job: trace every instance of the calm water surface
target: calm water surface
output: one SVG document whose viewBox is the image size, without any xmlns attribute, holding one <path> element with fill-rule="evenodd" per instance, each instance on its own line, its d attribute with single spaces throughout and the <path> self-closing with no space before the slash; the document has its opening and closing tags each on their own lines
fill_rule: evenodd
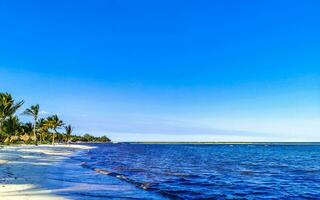
<svg viewBox="0 0 320 200">
<path fill-rule="evenodd" d="M 104 199 L 108 198 L 131 199 L 313 199 L 320 199 L 320 146 L 316 145 L 204 145 L 140 144 L 109 144 L 105 145 L 96 145 L 99 147 L 74 156 L 70 162 L 62 164 L 65 174 L 58 179 L 68 185 L 73 182 L 77 182 L 76 188 L 81 188 L 74 191 L 72 195 L 85 199 Z"/>
</svg>

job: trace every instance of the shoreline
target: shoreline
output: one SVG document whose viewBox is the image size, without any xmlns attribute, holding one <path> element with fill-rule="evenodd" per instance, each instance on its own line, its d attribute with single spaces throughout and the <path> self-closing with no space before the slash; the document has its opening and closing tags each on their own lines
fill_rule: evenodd
<svg viewBox="0 0 320 200">
<path fill-rule="evenodd" d="M 42 183 L 45 183 L 45 175 L 52 166 L 59 162 L 64 160 L 75 153 L 84 150 L 88 150 L 96 147 L 79 144 L 58 144 L 56 145 L 19 145 L 1 146 L 0 153 L 0 192 L 1 200 L 16 200 L 25 199 L 40 200 L 44 199 L 55 200 L 63 200 L 68 198 L 54 194 L 54 191 L 43 187 Z"/>
</svg>

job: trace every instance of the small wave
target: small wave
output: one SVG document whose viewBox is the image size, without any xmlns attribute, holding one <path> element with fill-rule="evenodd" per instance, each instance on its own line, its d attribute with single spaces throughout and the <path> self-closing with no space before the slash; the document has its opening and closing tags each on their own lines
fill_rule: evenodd
<svg viewBox="0 0 320 200">
<path fill-rule="evenodd" d="M 101 174 L 103 174 L 108 175 L 112 173 L 112 172 L 107 170 L 101 169 L 95 169 L 95 171 Z"/>
<path fill-rule="evenodd" d="M 88 164 L 89 163 L 83 162 L 82 161 L 81 166 L 85 168 L 92 169 L 93 167 Z"/>
<path fill-rule="evenodd" d="M 142 189 L 147 190 L 154 184 L 150 182 L 145 182 L 147 183 L 142 183 L 140 186 Z"/>
<path fill-rule="evenodd" d="M 94 171 L 101 174 L 106 175 L 112 176 L 130 183 L 133 184 L 138 187 L 146 190 L 147 189 L 153 184 L 148 182 L 146 183 L 141 183 L 134 180 L 122 174 L 114 172 L 104 169 L 99 168 L 95 168 L 90 166 L 86 163 L 82 163 L 81 165 L 86 168 L 92 169 Z"/>
</svg>

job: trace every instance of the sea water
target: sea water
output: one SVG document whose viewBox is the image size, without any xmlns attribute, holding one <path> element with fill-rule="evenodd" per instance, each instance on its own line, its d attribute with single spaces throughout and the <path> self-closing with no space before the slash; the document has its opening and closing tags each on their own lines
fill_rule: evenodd
<svg viewBox="0 0 320 200">
<path fill-rule="evenodd" d="M 206 145 L 184 144 L 135 144 L 121 143 L 119 144 L 107 144 L 93 145 L 98 148 L 83 151 L 73 156 L 54 169 L 58 170 L 52 173 L 49 178 L 53 187 L 59 185 L 58 193 L 74 199 L 313 199 L 320 198 L 320 146 L 316 144 L 302 145 L 276 144 Z"/>
</svg>

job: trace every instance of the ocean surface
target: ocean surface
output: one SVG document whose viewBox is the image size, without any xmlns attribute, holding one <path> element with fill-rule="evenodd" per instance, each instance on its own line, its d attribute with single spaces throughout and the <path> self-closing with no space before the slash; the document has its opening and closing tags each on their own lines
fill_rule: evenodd
<svg viewBox="0 0 320 200">
<path fill-rule="evenodd" d="M 59 194 L 67 196 L 72 199 L 87 199 L 91 200 L 100 199 L 233 199 L 320 199 L 320 145 L 267 145 L 263 144 L 259 145 L 246 144 L 238 145 L 204 145 L 182 144 L 107 144 L 95 145 L 97 148 L 80 152 L 74 155 L 68 160 L 59 164 L 53 169 L 60 173 L 53 173 L 48 175 L 48 187 L 56 188 L 61 187 Z M 68 191 L 62 188 L 69 188 Z"/>
</svg>

